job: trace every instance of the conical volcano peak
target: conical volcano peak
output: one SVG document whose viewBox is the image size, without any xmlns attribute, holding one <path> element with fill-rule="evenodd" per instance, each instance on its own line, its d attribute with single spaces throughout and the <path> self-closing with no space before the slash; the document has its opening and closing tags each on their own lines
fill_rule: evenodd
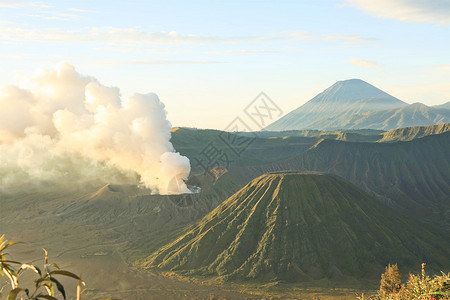
<svg viewBox="0 0 450 300">
<path fill-rule="evenodd" d="M 413 263 L 419 263 L 421 258 L 414 256 L 418 249 L 429 251 L 419 236 L 412 239 L 411 232 L 416 232 L 412 224 L 381 206 L 374 198 L 338 176 L 324 173 L 278 172 L 261 175 L 256 178 L 189 229 L 186 233 L 148 257 L 147 266 L 190 274 L 218 276 L 226 280 L 247 280 L 251 279 L 260 281 L 283 280 L 296 282 L 327 278 L 344 278 L 348 276 L 364 277 L 379 276 L 385 265 L 393 261 L 406 265 Z"/>
<path fill-rule="evenodd" d="M 360 79 L 354 78 L 355 79 L 350 79 L 337 81 L 337 82 L 328 88 L 329 89 L 339 86 L 358 87 L 356 86 L 363 87 L 374 87 L 374 86 L 365 81 Z"/>
<path fill-rule="evenodd" d="M 376 111 L 403 107 L 407 104 L 372 85 L 360 79 L 348 79 L 350 80 L 339 81 L 334 84 L 304 104 L 268 126 L 264 129 L 277 131 L 288 130 L 313 129 L 337 129 L 333 126 L 330 126 L 330 122 L 337 124 L 337 128 L 353 115 L 369 111 Z"/>
<path fill-rule="evenodd" d="M 389 100 L 393 102 L 402 102 L 394 97 L 388 94 L 374 86 L 360 79 L 350 79 L 348 80 L 338 81 L 323 92 L 311 100 L 317 102 L 336 102 L 349 103 L 357 101 L 365 101 L 373 99 L 378 99 L 382 101 Z"/>
</svg>

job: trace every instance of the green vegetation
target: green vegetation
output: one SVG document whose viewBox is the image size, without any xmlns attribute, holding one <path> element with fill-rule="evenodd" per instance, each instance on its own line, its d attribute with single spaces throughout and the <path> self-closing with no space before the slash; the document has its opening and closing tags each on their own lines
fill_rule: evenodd
<svg viewBox="0 0 450 300">
<path fill-rule="evenodd" d="M 176 271 L 183 275 L 216 276 L 225 280 L 245 280 L 298 282 L 323 279 L 344 280 L 349 277 L 372 278 L 390 261 L 398 261 L 411 268 L 425 259 L 437 268 L 448 263 L 448 250 L 434 234 L 397 215 L 384 207 L 375 199 L 358 188 L 337 176 L 319 173 L 280 172 L 263 175 L 255 179 L 190 228 L 182 235 L 150 256 L 143 264 L 148 267 Z"/>
<path fill-rule="evenodd" d="M 425 268 L 426 263 L 422 263 L 422 274 L 420 275 L 410 274 L 406 285 L 401 283 L 401 275 L 397 265 L 386 267 L 386 272 L 382 274 L 381 278 L 379 294 L 370 297 L 366 297 L 363 295 L 357 299 L 364 300 L 368 299 L 391 300 L 428 299 L 436 300 L 439 299 L 450 299 L 450 273 L 446 274 L 441 271 L 441 275 L 436 275 L 432 278 L 426 275 Z"/>
<path fill-rule="evenodd" d="M 386 297 L 392 294 L 397 294 L 403 288 L 402 283 L 402 278 L 398 267 L 397 264 L 391 266 L 390 264 L 386 267 L 386 271 L 381 276 L 380 287 L 379 292 L 378 292 L 381 297 Z"/>
<path fill-rule="evenodd" d="M 7 258 L 8 253 L 4 252 L 5 250 L 18 243 L 19 242 L 9 242 L 5 239 L 5 235 L 0 236 L 0 274 L 8 280 L 11 286 L 10 291 L 7 296 L 7 300 L 14 300 L 20 297 L 20 299 L 33 300 L 43 299 L 56 300 L 55 291 L 59 291 L 64 300 L 66 297 L 66 292 L 64 287 L 59 280 L 56 279 L 55 276 L 65 276 L 74 279 L 78 281 L 77 292 L 77 300 L 81 300 L 81 286 L 85 284 L 80 277 L 68 271 L 60 269 L 58 265 L 53 263 L 48 263 L 48 255 L 47 250 L 43 249 L 45 253 L 43 269 L 34 265 L 13 260 Z M 20 276 L 26 271 L 34 271 L 38 276 L 34 281 L 34 286 L 31 288 L 26 288 L 19 282 Z M 2 297 L 1 292 L 0 294 L 0 300 Z"/>
</svg>

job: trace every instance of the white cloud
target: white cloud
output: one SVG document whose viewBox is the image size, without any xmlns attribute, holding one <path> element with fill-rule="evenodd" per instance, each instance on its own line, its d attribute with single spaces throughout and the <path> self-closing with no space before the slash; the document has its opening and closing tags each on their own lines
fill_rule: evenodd
<svg viewBox="0 0 450 300">
<path fill-rule="evenodd" d="M 319 41 L 324 42 L 338 43 L 353 44 L 359 44 L 377 41 L 379 39 L 366 37 L 360 35 L 352 34 L 315 34 L 301 30 L 298 31 L 292 31 L 287 33 L 287 37 L 298 41 L 315 42 Z"/>
<path fill-rule="evenodd" d="M 94 12 L 91 10 L 82 9 L 76 8 L 70 8 L 67 10 L 75 12 Z"/>
<path fill-rule="evenodd" d="M 80 15 L 67 13 L 46 12 L 40 12 L 42 13 L 34 14 L 27 14 L 24 16 L 35 17 L 40 18 L 48 20 L 70 21 L 83 18 Z"/>
<path fill-rule="evenodd" d="M 15 0 L 1 0 L 0 3 L 0 8 L 15 8 L 22 7 L 23 5 L 23 1 Z"/>
<path fill-rule="evenodd" d="M 268 54 L 279 53 L 279 51 L 261 50 L 247 50 L 243 49 L 245 50 L 233 50 L 215 51 L 210 51 L 204 52 L 207 54 Z"/>
<path fill-rule="evenodd" d="M 172 45 L 191 44 L 201 45 L 212 44 L 221 44 L 268 43 L 275 41 L 298 42 L 323 42 L 334 43 L 357 44 L 371 42 L 375 41 L 376 39 L 364 37 L 359 35 L 331 34 L 319 35 L 302 31 L 296 31 L 282 32 L 275 34 L 256 36 L 226 37 L 212 37 L 189 34 L 183 34 L 173 31 L 149 32 L 138 27 L 132 28 L 102 27 L 95 27 L 88 30 L 80 31 L 71 31 L 59 29 L 48 29 L 42 30 L 38 29 L 22 28 L 16 24 L 10 24 L 7 26 L 0 27 L 0 40 L 2 43 L 7 42 L 78 42 L 107 43 L 111 45 L 133 45 L 156 44 Z M 41 15 L 39 16 L 53 19 L 64 20 L 72 20 L 80 17 L 75 14 L 55 14 L 51 16 Z M 243 51 L 248 54 L 252 51 Z"/>
<path fill-rule="evenodd" d="M 366 60 L 360 59 L 350 59 L 349 62 L 360 67 L 377 67 L 380 65 L 375 61 Z"/>
<path fill-rule="evenodd" d="M 369 0 L 345 0 L 350 5 L 358 8 L 377 17 L 395 19 L 401 21 L 417 23 L 425 23 L 450 24 L 450 0 L 375 0 L 377 1 Z"/>
<path fill-rule="evenodd" d="M 128 28 L 100 27 L 92 28 L 88 31 L 69 31 L 56 29 L 54 30 L 40 30 L 20 28 L 12 26 L 0 29 L 0 39 L 6 41 L 43 42 L 96 42 L 119 43 L 142 44 L 199 44 L 222 43 L 234 43 L 239 40 L 244 41 L 252 38 L 225 38 L 207 37 L 192 35 L 184 35 L 174 31 L 166 32 L 147 32 L 137 28 Z"/>
<path fill-rule="evenodd" d="M 144 59 L 140 60 L 135 60 L 119 61 L 111 62 L 116 64 L 131 65 L 183 65 L 202 64 L 211 64 L 222 63 L 218 61 L 200 60 L 168 60 L 148 59 Z"/>
<path fill-rule="evenodd" d="M 66 55 L 52 55 L 49 59 L 49 63 L 56 61 L 77 61 L 92 66 L 94 65 L 104 67 L 111 67 L 123 65 L 164 65 L 168 66 L 179 65 L 194 65 L 213 64 L 224 63 L 224 62 L 212 60 L 186 60 L 164 59 L 125 59 L 103 58 L 96 56 L 88 56 Z M 11 58 L 16 58 L 12 56 L 8 56 Z"/>
<path fill-rule="evenodd" d="M 52 7 L 41 2 L 26 1 L 20 0 L 0 0 L 0 8 L 17 8 L 28 7 L 43 8 L 47 8 Z"/>
</svg>

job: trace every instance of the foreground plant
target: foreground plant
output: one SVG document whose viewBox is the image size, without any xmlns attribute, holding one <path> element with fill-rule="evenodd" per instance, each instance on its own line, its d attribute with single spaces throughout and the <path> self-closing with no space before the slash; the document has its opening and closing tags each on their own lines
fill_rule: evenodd
<svg viewBox="0 0 450 300">
<path fill-rule="evenodd" d="M 61 270 L 57 264 L 54 263 L 48 264 L 48 253 L 44 248 L 44 266 L 42 270 L 36 266 L 12 260 L 9 260 L 5 257 L 9 254 L 4 251 L 19 242 L 9 242 L 5 239 L 5 235 L 0 236 L 0 274 L 8 280 L 11 286 L 11 290 L 7 296 L 7 300 L 23 299 L 30 300 L 47 299 L 54 300 L 58 300 L 55 295 L 55 290 L 59 291 L 63 298 L 66 299 L 66 293 L 63 285 L 54 276 L 64 276 L 72 278 L 78 281 L 77 292 L 77 300 L 81 300 L 81 287 L 85 284 L 80 277 L 66 270 Z M 26 271 L 34 271 L 38 276 L 38 278 L 34 280 L 35 286 L 30 289 L 19 285 L 19 276 Z M 3 298 L 0 290 L 0 300 Z"/>
<path fill-rule="evenodd" d="M 386 272 L 382 274 L 378 295 L 368 297 L 363 294 L 357 298 L 361 300 L 373 299 L 388 300 L 399 300 L 414 299 L 427 300 L 450 299 L 450 273 L 446 274 L 441 271 L 441 275 L 436 275 L 432 278 L 427 275 L 425 269 L 426 264 L 422 263 L 422 274 L 420 275 L 410 274 L 406 286 L 401 283 L 401 275 L 396 265 L 386 267 Z"/>
<path fill-rule="evenodd" d="M 378 292 L 381 297 L 387 297 L 392 294 L 397 294 L 404 289 L 404 285 L 402 283 L 402 277 L 397 264 L 393 265 L 389 264 L 386 268 L 384 273 L 381 275 L 380 288 Z"/>
</svg>

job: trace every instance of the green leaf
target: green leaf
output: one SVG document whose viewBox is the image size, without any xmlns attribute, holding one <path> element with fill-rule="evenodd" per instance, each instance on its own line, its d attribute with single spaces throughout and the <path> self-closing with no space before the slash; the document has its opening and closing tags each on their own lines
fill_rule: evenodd
<svg viewBox="0 0 450 300">
<path fill-rule="evenodd" d="M 35 272 L 40 275 L 42 275 L 42 274 L 39 268 L 36 267 L 30 264 L 22 264 L 18 271 L 18 273 L 19 273 L 24 270 L 27 269 L 33 270 Z"/>
<path fill-rule="evenodd" d="M 64 287 L 59 281 L 52 277 L 50 277 L 50 280 L 56 284 L 58 291 L 62 294 L 64 299 L 66 299 L 66 296 Z"/>
<path fill-rule="evenodd" d="M 58 299 L 52 296 L 46 295 L 39 295 L 38 294 L 37 299 L 45 299 L 54 300 L 58 300 Z"/>
<path fill-rule="evenodd" d="M 445 292 L 441 292 L 437 291 L 438 292 L 431 292 L 430 295 L 441 295 L 450 296 L 450 293 Z"/>
<path fill-rule="evenodd" d="M 1 247 L 0 246 L 0 251 L 2 251 L 6 249 L 7 248 L 19 243 L 19 242 L 14 241 L 12 242 L 6 243 L 6 244 Z"/>
<path fill-rule="evenodd" d="M 17 288 L 18 284 L 17 279 L 17 277 L 13 269 L 8 266 L 7 266 L 3 268 L 3 273 L 7 276 L 10 281 L 10 283 L 13 289 Z"/>
<path fill-rule="evenodd" d="M 47 283 L 43 284 L 44 288 L 48 291 L 47 292 L 50 296 L 54 296 L 54 291 L 53 284 L 51 283 Z"/>
<path fill-rule="evenodd" d="M 21 262 L 9 260 L 3 260 L 5 261 L 1 261 L 1 263 L 10 263 L 19 264 L 23 264 Z"/>
<path fill-rule="evenodd" d="M 81 278 L 73 273 L 72 273 L 68 271 L 62 270 L 57 270 L 50 272 L 49 275 L 61 275 L 74 278 L 74 279 L 81 280 Z"/>
<path fill-rule="evenodd" d="M 42 277 L 36 280 L 35 281 L 35 287 L 38 288 L 42 282 L 49 282 L 51 281 L 50 278 L 46 277 Z"/>
<path fill-rule="evenodd" d="M 26 292 L 21 288 L 16 288 L 12 290 L 11 290 L 7 298 L 7 300 L 15 300 L 17 296 L 20 292 Z"/>
<path fill-rule="evenodd" d="M 55 263 L 53 263 L 51 264 L 48 265 L 56 268 L 59 269 L 61 268 Z"/>
</svg>

